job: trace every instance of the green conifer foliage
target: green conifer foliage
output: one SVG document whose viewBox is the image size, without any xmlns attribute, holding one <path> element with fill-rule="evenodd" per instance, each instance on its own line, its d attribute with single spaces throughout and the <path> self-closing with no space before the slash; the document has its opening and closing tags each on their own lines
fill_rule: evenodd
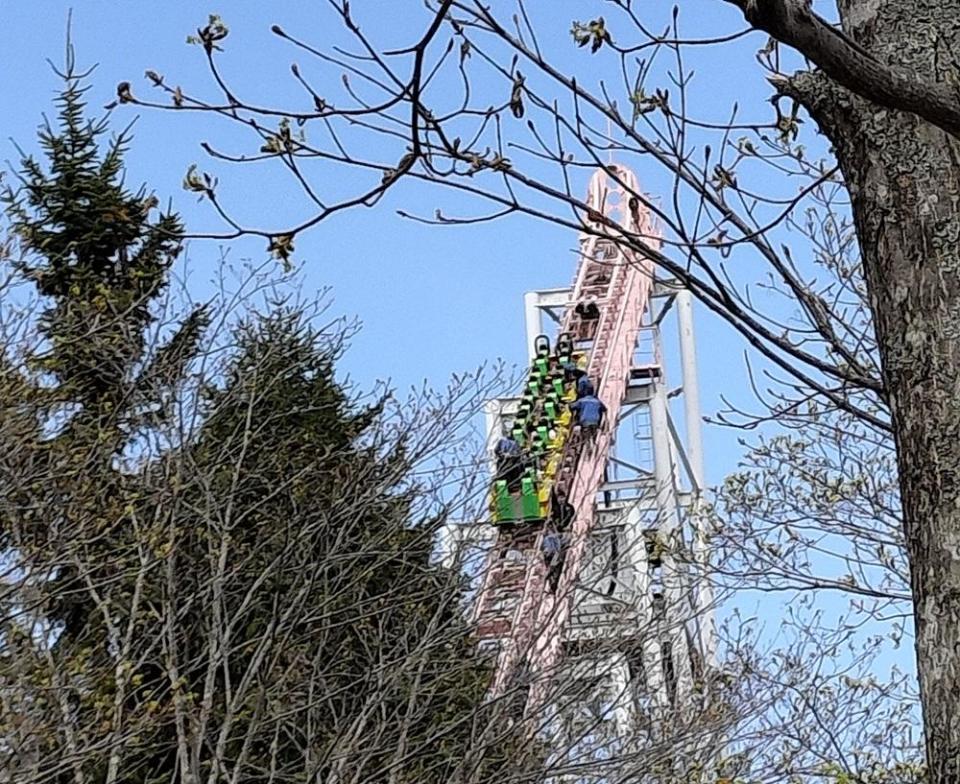
<svg viewBox="0 0 960 784">
<path fill-rule="evenodd" d="M 123 163 L 129 137 L 124 133 L 107 141 L 108 122 L 85 120 L 84 88 L 70 61 L 59 98 L 57 123 L 45 122 L 38 131 L 42 157 L 23 154 L 12 183 L 0 194 L 20 252 L 13 264 L 15 277 L 33 286 L 43 305 L 25 353 L 4 357 L 0 390 L 0 472 L 3 482 L 0 526 L 27 573 L 36 575 L 43 616 L 54 625 L 51 634 L 65 657 L 83 649 L 85 656 L 111 656 L 102 634 L 102 611 L 130 588 L 117 578 L 130 564 L 134 516 L 146 506 L 148 494 L 139 477 L 122 471 L 118 463 L 125 450 L 144 451 L 137 438 L 166 419 L 207 320 L 205 309 L 197 308 L 164 340 L 156 340 L 159 303 L 181 245 L 182 225 L 175 213 L 156 213 L 157 200 L 143 188 L 132 192 L 125 187 Z"/>
<path fill-rule="evenodd" d="M 458 577 L 431 562 L 432 536 L 440 517 L 412 479 L 414 435 L 384 413 L 384 399 L 361 405 L 334 377 L 341 336 L 318 333 L 299 309 L 277 310 L 239 326 L 230 361 L 213 371 L 196 430 L 173 417 L 187 371 L 200 350 L 208 312 L 196 308 L 165 341 L 155 341 L 159 304 L 184 232 L 176 214 L 157 213 L 153 197 L 124 188 L 125 134 L 102 146 L 107 123 L 84 120 L 83 88 L 70 70 L 61 96 L 59 122 L 41 127 L 42 161 L 23 155 L 18 184 L 3 194 L 11 225 L 24 250 L 14 272 L 34 286 L 43 304 L 30 351 L 0 353 L 0 519 L 5 557 L 27 576 L 14 594 L 0 597 L 5 658 L 0 661 L 0 738 L 15 779 L 77 784 L 157 784 L 171 781 L 461 783 L 491 780 L 492 773 L 518 768 L 520 729 L 495 717 L 499 706 L 482 704 L 491 671 L 470 640 Z M 147 449 L 147 433 L 164 434 L 165 451 Z M 124 468 L 119 458 L 133 454 L 139 469 Z"/>
<path fill-rule="evenodd" d="M 23 155 L 17 188 L 8 188 L 3 196 L 14 233 L 21 239 L 26 259 L 18 264 L 23 275 L 35 283 L 38 293 L 49 300 L 37 327 L 46 344 L 32 359 L 31 366 L 53 380 L 48 402 L 80 406 L 74 427 L 82 424 L 98 428 L 98 437 L 114 450 L 142 421 L 143 416 L 159 404 L 157 383 L 175 381 L 184 357 L 189 355 L 202 323 L 199 311 L 148 368 L 143 367 L 148 331 L 155 319 L 154 306 L 167 285 L 170 268 L 181 249 L 182 223 L 174 213 L 156 213 L 157 199 L 143 188 L 133 192 L 124 187 L 123 158 L 130 138 L 123 132 L 100 150 L 108 122 L 84 119 L 84 90 L 75 76 L 68 74 L 59 100 L 59 121 L 56 127 L 44 123 L 38 135 L 46 161 Z"/>
<path fill-rule="evenodd" d="M 490 718 L 480 707 L 491 673 L 470 644 L 457 578 L 430 562 L 433 525 L 416 519 L 417 489 L 407 481 L 412 468 L 404 434 L 392 432 L 384 421 L 381 404 L 356 406 L 334 378 L 334 351 L 297 311 L 275 313 L 241 327 L 236 338 L 240 350 L 227 372 L 225 386 L 209 395 L 209 413 L 196 445 L 181 458 L 194 481 L 184 489 L 186 518 L 177 518 L 176 573 L 183 576 L 174 589 L 193 600 L 198 611 L 180 616 L 180 644 L 175 665 L 192 695 L 188 712 L 197 722 L 206 704 L 217 727 L 231 726 L 224 755 L 242 768 L 244 782 L 269 781 L 267 760 L 289 780 L 345 780 L 371 782 L 447 782 Z M 209 640 L 230 640 L 214 672 L 210 671 Z M 155 774 L 176 765 L 168 744 L 160 744 Z M 200 767 L 206 776 L 219 763 L 205 752 Z M 480 758 L 505 760 L 505 744 Z M 163 699 L 172 714 L 177 695 L 168 689 Z M 170 670 L 170 663 L 156 662 L 156 671 Z"/>
</svg>

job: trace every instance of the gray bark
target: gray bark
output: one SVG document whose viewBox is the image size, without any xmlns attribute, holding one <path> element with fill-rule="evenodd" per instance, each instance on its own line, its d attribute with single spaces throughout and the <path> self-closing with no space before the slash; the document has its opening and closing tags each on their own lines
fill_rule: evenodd
<svg viewBox="0 0 960 784">
<path fill-rule="evenodd" d="M 752 25 L 801 52 L 835 82 L 883 107 L 907 110 L 920 116 L 960 139 L 960 105 L 955 82 L 929 77 L 934 73 L 933 63 L 926 61 L 921 68 L 914 68 L 907 57 L 886 57 L 859 42 L 878 12 L 882 0 L 837 0 L 845 21 L 844 30 L 838 30 L 814 12 L 811 0 L 724 0 L 739 7 Z M 935 4 L 923 0 L 888 3 L 896 11 L 886 17 L 899 16 L 899 21 L 907 23 L 904 32 L 910 35 L 925 27 L 924 34 L 939 32 L 926 25 L 930 18 L 916 17 L 919 24 L 911 29 L 912 18 L 909 13 L 913 8 L 922 13 Z M 921 50 L 929 51 L 928 42 L 915 41 Z M 858 34 L 847 34 L 849 28 L 859 28 Z"/>
<path fill-rule="evenodd" d="M 849 188 L 878 338 L 897 445 L 903 511 L 915 602 L 916 644 L 931 784 L 960 783 L 960 339 L 960 141 L 915 114 L 884 108 L 855 95 L 821 72 L 800 74 L 777 86 L 803 103 L 833 144 Z M 879 61 L 943 84 L 956 85 L 953 59 L 960 60 L 960 0 L 839 0 L 845 35 Z"/>
</svg>

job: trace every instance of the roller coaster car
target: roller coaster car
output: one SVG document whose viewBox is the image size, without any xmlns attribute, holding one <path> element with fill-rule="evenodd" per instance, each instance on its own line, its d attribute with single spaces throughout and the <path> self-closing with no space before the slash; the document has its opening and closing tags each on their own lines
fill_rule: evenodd
<svg viewBox="0 0 960 784">
<path fill-rule="evenodd" d="M 569 431 L 571 415 L 565 403 L 575 399 L 575 378 L 565 371 L 566 366 L 575 365 L 582 376 L 587 359 L 584 353 L 576 350 L 569 334 L 563 332 L 557 339 L 556 354 L 552 354 L 548 336 L 539 335 L 534 342 L 534 358 L 513 425 L 512 436 L 524 451 L 529 462 L 541 467 L 540 472 L 529 469 L 520 479 L 520 487 L 516 490 L 516 476 L 498 479 L 493 483 L 490 502 L 493 524 L 542 521 L 547 515 L 551 488 L 561 466 L 563 448 Z"/>
</svg>

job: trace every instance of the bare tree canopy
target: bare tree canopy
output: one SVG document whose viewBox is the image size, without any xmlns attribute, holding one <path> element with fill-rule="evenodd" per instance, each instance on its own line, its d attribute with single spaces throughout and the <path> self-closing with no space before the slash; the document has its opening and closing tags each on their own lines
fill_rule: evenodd
<svg viewBox="0 0 960 784">
<path fill-rule="evenodd" d="M 497 373 L 464 374 L 440 394 L 426 390 L 400 402 L 385 388 L 365 397 L 337 382 L 334 367 L 352 330 L 342 319 L 324 320 L 323 306 L 297 300 L 287 281 L 249 271 L 239 290 L 198 309 L 169 294 L 183 233 L 176 215 L 156 212 L 157 198 L 123 185 L 125 134 L 100 148 L 107 124 L 85 120 L 83 86 L 70 63 L 57 122 L 41 129 L 44 158 L 21 161 L 20 186 L 5 193 L 13 235 L 3 269 L 4 290 L 21 289 L 0 318 L 0 462 L 3 583 L 0 625 L 0 780 L 42 782 L 411 782 L 489 779 L 537 762 L 539 752 L 502 719 L 502 706 L 483 703 L 490 666 L 474 647 L 463 615 L 463 578 L 433 560 L 433 532 L 473 489 L 446 460 L 478 405 L 501 385 Z"/>
<path fill-rule="evenodd" d="M 195 35 L 220 96 L 213 101 L 152 71 L 147 77 L 165 96 L 151 103 L 125 83 L 118 88 L 118 102 L 216 115 L 251 130 L 258 149 L 226 150 L 209 141 L 205 148 L 215 161 L 243 163 L 273 159 L 300 189 L 312 213 L 295 226 L 251 227 L 234 217 L 228 185 L 192 168 L 183 185 L 209 200 L 228 227 L 221 236 L 262 235 L 281 259 L 293 252 L 296 235 L 345 208 L 373 205 L 405 179 L 433 183 L 463 205 L 466 196 L 478 206 L 474 214 L 455 216 L 441 203 L 434 215 L 410 217 L 447 226 L 521 213 L 571 229 L 593 231 L 654 260 L 662 273 L 689 286 L 705 305 L 731 323 L 788 387 L 776 413 L 794 412 L 809 402 L 856 419 L 884 449 L 894 443 L 917 634 L 917 654 L 932 782 L 960 780 L 960 716 L 954 708 L 960 688 L 960 582 L 955 543 L 960 526 L 957 318 L 960 311 L 958 269 L 957 60 L 960 8 L 955 0 L 840 1 L 818 14 L 802 0 L 744 0 L 710 3 L 710 17 L 696 20 L 696 36 L 683 33 L 684 15 L 703 14 L 703 4 L 681 3 L 674 12 L 622 0 L 584 6 L 569 32 L 550 12 L 526 2 L 429 2 L 422 37 L 406 46 L 386 47 L 366 36 L 361 18 L 383 7 L 330 0 L 329 12 L 351 39 L 350 48 L 273 27 L 304 63 L 291 66 L 304 100 L 294 106 L 272 106 L 266 94 L 250 99 L 233 92 L 219 65 L 235 45 L 224 22 L 214 16 Z M 662 201 L 638 191 L 633 198 L 657 215 L 667 238 L 662 252 L 619 225 L 596 225 L 580 196 L 583 170 L 605 165 L 611 153 L 663 183 Z M 726 90 L 730 62 L 755 59 L 756 75 L 772 82 L 773 115 L 762 99 L 717 119 L 699 111 L 690 59 L 698 60 L 697 76 Z M 359 186 L 348 195 L 313 171 L 339 164 Z M 827 139 L 826 145 L 801 129 L 806 116 Z M 745 38 L 760 45 L 755 54 L 744 48 Z"/>
</svg>

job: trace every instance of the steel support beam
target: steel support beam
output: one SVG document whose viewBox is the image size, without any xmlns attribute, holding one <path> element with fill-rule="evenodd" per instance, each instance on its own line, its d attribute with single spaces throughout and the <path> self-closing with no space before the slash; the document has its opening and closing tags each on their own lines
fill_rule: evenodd
<svg viewBox="0 0 960 784">
<path fill-rule="evenodd" d="M 552 311 L 556 308 L 565 308 L 568 304 L 573 291 L 569 288 L 558 288 L 545 290 L 531 291 L 524 294 L 524 308 L 528 358 L 531 363 L 535 355 L 534 344 L 536 337 L 544 332 L 542 315 L 546 311 L 553 320 L 558 321 Z"/>
<path fill-rule="evenodd" d="M 684 414 L 686 434 L 686 453 L 694 487 L 695 502 L 691 512 L 693 532 L 692 550 L 696 569 L 694 591 L 694 602 L 699 620 L 696 626 L 699 636 L 698 641 L 705 665 L 712 670 L 716 668 L 717 631 L 713 604 L 714 600 L 710 571 L 710 555 L 706 519 L 700 508 L 700 496 L 705 487 L 705 479 L 702 434 L 702 419 L 700 405 L 694 329 L 692 293 L 687 289 L 680 289 L 676 299 L 683 387 L 684 391 Z"/>
<path fill-rule="evenodd" d="M 667 390 L 664 382 L 661 378 L 657 382 L 650 402 L 659 521 L 659 533 L 666 551 L 661 555 L 664 590 L 666 637 L 671 643 L 671 653 L 676 681 L 676 701 L 678 705 L 684 704 L 692 690 L 692 673 L 687 642 L 686 626 L 689 603 L 681 571 L 682 562 L 678 562 L 671 551 L 681 545 L 682 535 L 676 498 L 675 473 L 667 407 Z"/>
<path fill-rule="evenodd" d="M 538 292 L 527 292 L 524 296 L 524 305 L 526 338 L 528 361 L 532 363 L 535 356 L 535 350 L 534 346 L 537 336 L 542 333 L 542 325 L 541 312 L 538 306 Z"/>
<path fill-rule="evenodd" d="M 692 306 L 692 293 L 687 289 L 681 289 L 676 295 L 684 405 L 684 415 L 686 435 L 686 453 L 697 489 L 701 489 L 705 486 L 700 402 Z"/>
</svg>

